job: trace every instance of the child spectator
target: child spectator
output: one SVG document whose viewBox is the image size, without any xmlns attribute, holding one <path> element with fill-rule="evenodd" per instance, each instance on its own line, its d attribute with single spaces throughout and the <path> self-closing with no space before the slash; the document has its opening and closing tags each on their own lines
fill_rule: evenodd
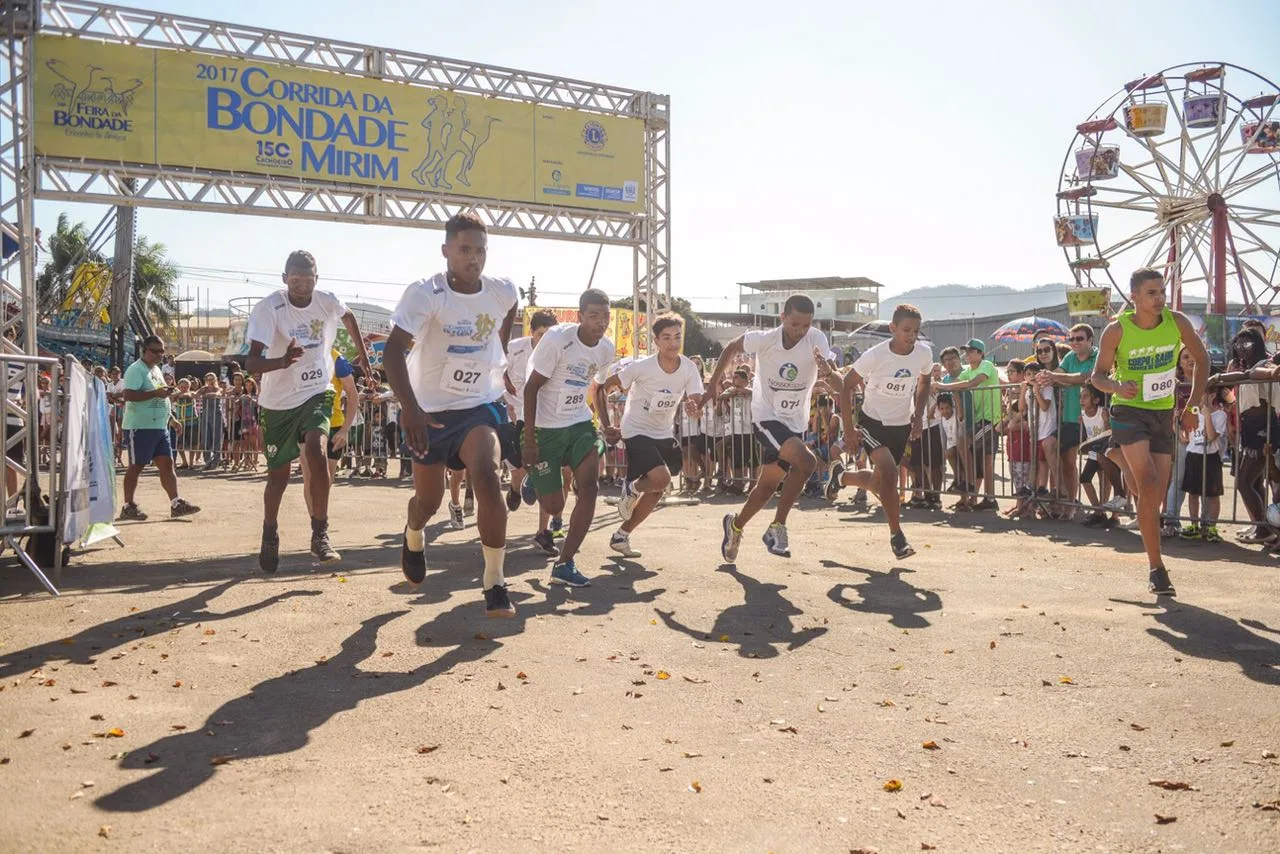
<svg viewBox="0 0 1280 854">
<path fill-rule="evenodd" d="M 1033 514 L 1034 492 L 1031 481 L 1031 463 L 1032 443 L 1027 405 L 1023 393 L 1026 374 L 1024 360 L 1012 358 L 1006 367 L 1008 382 L 1017 386 L 1007 390 L 1005 407 L 1004 430 L 1007 439 L 1006 450 L 1013 489 L 1017 503 L 1004 514 L 1010 518 L 1022 518 Z"/>
<path fill-rule="evenodd" d="M 1227 420 L 1223 388 L 1206 391 L 1200 410 L 1198 427 L 1189 436 L 1182 491 L 1187 494 L 1191 521 L 1179 532 L 1183 539 L 1200 539 L 1215 543 L 1223 541 L 1216 525 L 1223 493 L 1223 479 L 1222 452 L 1225 447 L 1225 435 Z"/>
<path fill-rule="evenodd" d="M 1089 383 L 1081 388 L 1080 398 L 1082 433 L 1082 446 L 1110 429 L 1109 422 L 1109 415 L 1104 405 L 1104 396 Z M 1085 463 L 1080 478 L 1081 485 L 1091 507 L 1098 508 L 1105 501 L 1109 480 L 1105 475 L 1100 479 L 1101 498 L 1093 483 L 1100 470 L 1099 454 L 1095 447 L 1084 450 Z M 1092 522 L 1095 527 L 1098 523 L 1098 516 L 1105 522 L 1105 514 L 1096 508 L 1086 522 Z"/>
</svg>

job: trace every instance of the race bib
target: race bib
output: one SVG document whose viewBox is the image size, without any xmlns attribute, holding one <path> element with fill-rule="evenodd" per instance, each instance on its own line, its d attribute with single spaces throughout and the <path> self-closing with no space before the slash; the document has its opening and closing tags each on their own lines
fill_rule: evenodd
<svg viewBox="0 0 1280 854">
<path fill-rule="evenodd" d="M 680 395 L 672 393 L 663 394 L 658 392 L 651 399 L 649 405 L 649 411 L 656 413 L 669 414 L 674 412 L 679 405 Z"/>
<path fill-rule="evenodd" d="M 586 389 L 571 389 L 561 392 L 559 399 L 557 410 L 561 415 L 566 415 L 575 414 L 581 411 L 586 405 Z"/>
<path fill-rule="evenodd" d="M 1149 402 L 1163 399 L 1173 395 L 1176 384 L 1175 368 L 1171 368 L 1166 371 L 1143 375 L 1142 387 L 1143 400 Z"/>
<path fill-rule="evenodd" d="M 487 376 L 488 369 L 477 360 L 455 356 L 447 359 L 442 373 L 441 384 L 443 388 L 461 395 L 469 395 L 477 393 L 482 389 L 482 380 Z"/>
<path fill-rule="evenodd" d="M 307 392 L 318 391 L 324 388 L 329 382 L 323 367 L 318 367 L 313 360 L 304 360 L 304 362 L 293 365 L 293 370 L 299 371 L 297 375 L 298 388 L 299 392 Z"/>
<path fill-rule="evenodd" d="M 914 377 L 896 377 L 883 380 L 883 392 L 888 395 L 894 397 L 900 397 L 909 396 L 912 392 L 914 385 Z"/>
<path fill-rule="evenodd" d="M 775 393 L 775 403 L 780 414 L 787 415 L 794 414 L 802 411 L 802 407 L 807 396 L 806 392 L 799 392 L 781 393 Z"/>
</svg>

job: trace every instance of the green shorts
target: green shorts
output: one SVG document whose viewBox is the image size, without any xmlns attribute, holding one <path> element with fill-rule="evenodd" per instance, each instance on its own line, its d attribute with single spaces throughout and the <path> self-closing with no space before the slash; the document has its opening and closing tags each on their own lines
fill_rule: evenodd
<svg viewBox="0 0 1280 854">
<path fill-rule="evenodd" d="M 307 433 L 316 431 L 327 437 L 335 392 L 330 389 L 310 398 L 295 408 L 287 410 L 272 410 L 263 408 L 260 415 L 267 468 L 271 470 L 287 465 L 300 456 L 300 447 Z"/>
<path fill-rule="evenodd" d="M 538 451 L 538 463 L 528 470 L 528 476 L 538 496 L 547 496 L 563 489 L 561 466 L 575 468 L 592 452 L 603 457 L 605 446 L 593 422 L 585 421 L 563 428 L 535 428 Z"/>
</svg>

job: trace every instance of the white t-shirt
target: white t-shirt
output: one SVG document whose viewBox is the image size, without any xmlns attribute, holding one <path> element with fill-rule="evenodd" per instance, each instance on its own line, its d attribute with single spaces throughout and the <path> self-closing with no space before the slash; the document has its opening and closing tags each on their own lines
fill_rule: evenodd
<svg viewBox="0 0 1280 854">
<path fill-rule="evenodd" d="M 830 349 L 825 333 L 811 326 L 804 338 L 788 350 L 783 343 L 783 326 L 766 331 L 750 331 L 743 336 L 743 352 L 755 358 L 756 369 L 753 385 L 752 412 L 755 422 L 778 421 L 797 434 L 803 435 L 807 428 L 811 396 L 818 372 L 813 350 L 826 354 Z"/>
<path fill-rule="evenodd" d="M 710 399 L 703 405 L 702 422 L 702 430 L 707 437 L 717 438 L 726 434 L 725 425 L 719 411 L 719 404 L 715 401 Z"/>
<path fill-rule="evenodd" d="M 592 379 L 602 383 L 607 377 L 607 370 L 617 357 L 614 342 L 605 335 L 593 348 L 584 344 L 578 336 L 579 323 L 567 323 L 554 326 L 546 332 L 529 361 L 527 378 L 535 372 L 547 378 L 547 382 L 538 390 L 535 426 L 539 428 L 561 428 L 592 420 L 587 398 Z"/>
<path fill-rule="evenodd" d="M 914 408 L 913 401 L 918 378 L 929 371 L 933 363 L 932 348 L 917 342 L 909 355 L 899 355 L 890 349 L 891 341 L 883 341 L 868 349 L 853 365 L 853 369 L 865 382 L 863 413 L 887 426 L 901 426 L 910 424 Z"/>
<path fill-rule="evenodd" d="M 1048 409 L 1041 409 L 1035 401 L 1028 396 L 1025 400 L 1029 411 L 1036 420 L 1037 428 L 1037 442 L 1047 439 L 1055 433 L 1057 428 L 1057 413 L 1053 387 L 1047 386 L 1039 390 L 1038 395 L 1049 402 Z"/>
<path fill-rule="evenodd" d="M 25 385 L 22 378 L 26 370 L 25 366 L 11 361 L 7 366 L 9 390 L 8 395 L 10 400 L 20 408 L 24 406 Z M 23 425 L 23 421 L 20 416 L 9 412 L 6 407 L 5 420 L 6 426 L 19 427 Z"/>
<path fill-rule="evenodd" d="M 315 290 L 308 305 L 302 309 L 290 303 L 286 290 L 280 290 L 261 300 L 254 308 L 250 316 L 246 334 L 247 341 L 265 344 L 264 356 L 271 358 L 283 356 L 292 338 L 305 350 L 300 359 L 288 367 L 263 373 L 258 403 L 264 410 L 291 410 L 330 387 L 334 361 L 331 354 L 339 323 L 348 310 L 344 303 L 331 292 Z"/>
<path fill-rule="evenodd" d="M 519 417 L 523 418 L 523 393 L 527 378 L 528 363 L 534 349 L 534 343 L 532 337 L 526 336 L 509 341 L 507 351 L 507 364 L 506 373 L 516 391 L 515 396 L 508 392 L 505 396 L 507 401 L 515 410 Z"/>
<path fill-rule="evenodd" d="M 726 420 L 724 435 L 752 435 L 754 431 L 754 423 L 752 415 L 752 397 L 743 395 L 729 398 L 722 409 L 723 415 Z"/>
<path fill-rule="evenodd" d="M 1199 415 L 1199 422 L 1197 427 L 1191 434 L 1187 449 L 1187 453 L 1208 454 L 1220 454 L 1225 447 L 1228 418 L 1227 412 L 1221 409 L 1212 411 L 1210 414 L 1216 437 L 1206 452 L 1205 431 L 1205 420 L 1206 412 L 1202 409 Z"/>
<path fill-rule="evenodd" d="M 945 449 L 950 449 L 956 447 L 957 420 L 954 414 L 949 418 L 941 419 L 940 423 L 945 442 Z"/>
<path fill-rule="evenodd" d="M 419 406 L 425 413 L 467 409 L 491 403 L 503 397 L 505 392 L 502 374 L 506 361 L 500 336 L 501 327 L 517 300 L 516 288 L 509 279 L 481 277 L 481 290 L 474 294 L 461 294 L 449 287 L 445 272 L 408 285 L 389 321 L 414 337 L 415 341 L 407 361 L 410 382 Z"/>
<path fill-rule="evenodd" d="M 705 389 L 699 371 L 691 360 L 681 354 L 676 372 L 667 373 L 659 363 L 657 354 L 625 364 L 618 373 L 619 380 L 627 391 L 627 399 L 620 425 L 623 439 L 639 435 L 657 439 L 672 439 L 675 415 L 682 407 L 681 402 L 686 395 L 701 395 Z"/>
</svg>

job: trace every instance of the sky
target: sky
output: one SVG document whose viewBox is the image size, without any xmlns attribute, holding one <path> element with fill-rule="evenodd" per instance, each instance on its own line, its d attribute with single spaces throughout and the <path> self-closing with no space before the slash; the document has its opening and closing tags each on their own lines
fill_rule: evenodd
<svg viewBox="0 0 1280 854">
<path fill-rule="evenodd" d="M 540 2 L 433 3 L 368 0 L 358 6 L 328 2 L 221 0 L 214 14 L 207 3 L 171 0 L 148 8 L 562 75 L 667 94 L 671 96 L 672 292 L 703 311 L 736 311 L 739 282 L 806 276 L 866 276 L 884 285 L 883 299 L 912 288 L 947 283 L 1028 287 L 1070 278 L 1053 236 L 1054 194 L 1077 124 L 1130 80 L 1174 65 L 1202 61 L 1230 61 L 1280 83 L 1280 19 L 1273 2 L 968 2 L 728 2 Z M 308 247 L 317 254 L 322 284 L 347 299 L 393 305 L 409 282 L 441 270 L 441 231 L 145 209 L 138 214 L 138 232 L 162 243 L 183 270 L 180 291 L 223 308 L 231 297 L 264 295 L 276 286 L 288 251 Z M 536 275 L 541 305 L 571 305 L 591 274 L 596 245 L 492 236 L 487 271 L 525 284 Z M 604 247 L 595 283 L 617 297 L 631 294 L 631 249 Z M 61 211 L 95 226 L 105 207 L 38 201 L 37 222 L 48 235 Z"/>
</svg>

